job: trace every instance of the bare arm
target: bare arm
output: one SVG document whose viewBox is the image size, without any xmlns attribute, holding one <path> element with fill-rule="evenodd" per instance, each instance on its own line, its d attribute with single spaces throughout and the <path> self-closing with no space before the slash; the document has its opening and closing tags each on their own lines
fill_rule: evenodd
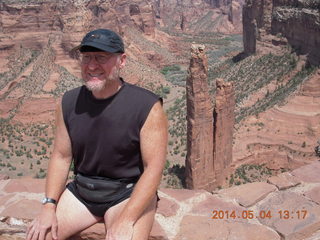
<svg viewBox="0 0 320 240">
<path fill-rule="evenodd" d="M 160 102 L 157 102 L 152 108 L 140 134 L 140 140 L 142 157 L 144 166 L 144 172 L 136 185 L 133 193 L 129 201 L 121 215 L 130 221 L 134 222 L 141 216 L 143 212 L 148 206 L 154 197 L 161 180 L 162 174 L 166 159 L 168 133 L 167 128 L 167 120 Z"/>
<path fill-rule="evenodd" d="M 160 102 L 157 102 L 151 110 L 140 134 L 140 140 L 142 156 L 144 167 L 144 172 L 137 183 L 129 201 L 122 211 L 117 221 L 121 223 L 134 224 L 153 200 L 161 179 L 166 157 L 168 132 L 167 134 L 167 120 Z"/>
<path fill-rule="evenodd" d="M 57 105 L 56 114 L 56 131 L 55 135 L 54 148 L 49 162 L 47 179 L 46 182 L 46 197 L 52 198 L 58 201 L 65 187 L 66 182 L 72 158 L 71 149 L 71 145 L 69 137 L 65 125 L 62 114 L 61 102 Z M 37 240 L 35 239 L 43 240 L 47 232 L 51 228 L 53 239 L 57 239 L 57 221 L 55 212 L 56 208 L 55 204 L 48 203 L 43 206 L 39 216 L 32 222 L 28 228 L 27 233 L 27 240 Z"/>
<path fill-rule="evenodd" d="M 56 116 L 56 131 L 55 135 L 54 148 L 49 163 L 48 170 L 48 174 L 46 182 L 46 196 L 54 199 L 58 200 L 60 196 L 65 188 L 66 181 L 68 176 L 70 166 L 72 159 L 71 142 L 63 119 L 61 103 L 57 105 Z"/>
</svg>

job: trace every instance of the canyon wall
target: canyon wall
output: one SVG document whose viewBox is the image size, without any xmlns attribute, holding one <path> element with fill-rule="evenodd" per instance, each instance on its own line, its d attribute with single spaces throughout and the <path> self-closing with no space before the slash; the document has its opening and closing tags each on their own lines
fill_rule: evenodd
<svg viewBox="0 0 320 240">
<path fill-rule="evenodd" d="M 71 42 L 71 45 L 74 41 L 79 42 L 79 36 L 83 36 L 89 30 L 95 28 L 110 28 L 122 34 L 124 26 L 136 25 L 143 33 L 150 36 L 154 36 L 155 26 L 155 20 L 153 8 L 151 2 L 147 0 L 126 1 L 114 1 L 108 2 L 95 0 L 93 1 L 70 1 L 66 4 L 64 1 L 50 2 L 37 2 L 25 4 L 17 1 L 17 3 L 7 3 L 4 1 L 0 2 L 1 29 L 4 34 L 1 39 L 1 49 L 6 50 L 18 44 L 28 47 L 37 48 L 46 43 L 49 35 L 55 33 L 60 33 L 62 38 L 62 44 L 67 45 Z M 17 36 L 21 36 L 21 41 L 19 42 L 15 39 L 11 40 Z"/>
<path fill-rule="evenodd" d="M 319 14 L 320 5 L 319 1 L 278 0 L 247 0 L 243 8 L 243 17 L 244 53 L 251 54 L 256 51 L 256 40 L 263 42 L 270 41 L 275 43 L 279 43 L 269 36 L 271 35 L 284 38 L 285 38 L 288 44 L 299 54 L 306 55 L 310 63 L 316 65 L 320 65 L 320 50 L 318 46 L 320 45 L 320 12 Z"/>
<path fill-rule="evenodd" d="M 242 0 L 201 0 L 187 0 L 183 1 L 175 0 L 154 0 L 154 7 L 158 24 L 168 31 L 172 31 L 195 32 L 224 32 L 222 33 L 238 32 L 242 31 L 241 17 L 242 13 L 241 9 L 243 4 Z"/>
</svg>

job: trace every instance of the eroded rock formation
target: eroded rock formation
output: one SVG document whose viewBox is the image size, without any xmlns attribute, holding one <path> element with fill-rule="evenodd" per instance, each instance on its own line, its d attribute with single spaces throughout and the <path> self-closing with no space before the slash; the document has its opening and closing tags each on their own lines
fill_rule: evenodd
<svg viewBox="0 0 320 240">
<path fill-rule="evenodd" d="M 319 65 L 320 63 L 320 51 L 319 47 L 320 43 L 320 15 L 319 13 L 320 5 L 319 1 L 297 1 L 281 0 L 277 1 L 267 0 L 247 0 L 243 8 L 243 22 L 244 44 L 244 49 L 245 53 L 251 54 L 256 51 L 256 40 L 263 41 L 270 41 L 270 34 L 277 37 L 284 37 L 288 43 L 292 46 L 295 51 L 299 54 L 307 55 L 308 59 L 312 64 Z"/>
<path fill-rule="evenodd" d="M 222 32 L 226 33 L 235 32 L 242 32 L 241 17 L 241 7 L 243 3 L 243 0 L 186 0 L 182 1 L 176 0 L 154 0 L 155 11 L 158 23 L 170 30 L 189 32 Z"/>
<path fill-rule="evenodd" d="M 229 82 L 226 82 L 221 79 L 217 79 L 216 84 L 216 89 L 215 106 L 213 114 L 214 118 L 214 129 L 213 133 L 214 137 L 213 151 L 214 157 L 214 169 L 216 173 L 216 178 L 218 183 L 223 185 L 223 178 L 228 175 L 228 166 L 230 166 L 232 159 L 233 132 L 235 120 L 235 93 L 233 83 Z"/>
<path fill-rule="evenodd" d="M 205 54 L 204 46 L 193 44 L 191 48 L 191 57 L 189 69 L 189 75 L 187 79 L 187 147 L 186 170 L 186 184 L 189 189 L 201 189 L 212 190 L 216 187 L 224 184 L 225 178 L 229 173 L 229 167 L 232 161 L 232 156 L 233 132 L 235 117 L 234 113 L 235 105 L 235 93 L 232 83 L 225 82 L 221 79 L 216 80 L 216 101 L 214 110 L 212 110 L 211 98 L 208 91 L 207 74 L 207 58 Z"/>
<path fill-rule="evenodd" d="M 213 139 L 212 135 L 213 131 L 213 112 L 211 100 L 208 89 L 207 76 L 208 66 L 204 45 L 193 44 L 191 48 L 191 56 L 189 70 L 189 75 L 187 79 L 187 144 L 186 171 L 186 184 L 189 189 L 200 189 L 213 190 L 214 180 L 214 170 L 212 148 L 213 150 Z"/>
</svg>

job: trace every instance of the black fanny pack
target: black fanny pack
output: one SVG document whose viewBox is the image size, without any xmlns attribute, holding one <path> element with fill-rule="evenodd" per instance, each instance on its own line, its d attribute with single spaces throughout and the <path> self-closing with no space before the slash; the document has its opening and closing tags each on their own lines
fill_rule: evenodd
<svg viewBox="0 0 320 240">
<path fill-rule="evenodd" d="M 75 178 L 75 182 L 77 189 L 77 191 L 82 198 L 88 201 L 99 203 L 104 203 L 113 201 L 117 199 L 119 195 L 125 191 L 133 188 L 138 179 L 137 178 L 129 179 L 111 179 L 109 178 L 85 176 L 78 173 Z"/>
</svg>

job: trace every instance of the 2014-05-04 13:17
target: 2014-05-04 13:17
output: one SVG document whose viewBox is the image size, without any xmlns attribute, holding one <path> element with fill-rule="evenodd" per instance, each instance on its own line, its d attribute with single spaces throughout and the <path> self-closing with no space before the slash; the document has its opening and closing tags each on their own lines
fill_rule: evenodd
<svg viewBox="0 0 320 240">
<path fill-rule="evenodd" d="M 302 209 L 300 210 L 296 210 L 292 211 L 286 210 L 279 210 L 275 212 L 275 213 L 270 210 L 261 210 L 256 213 L 252 210 L 245 210 L 241 211 L 231 210 L 233 211 L 225 210 L 213 210 L 211 219 L 252 219 L 256 218 L 265 219 L 270 219 L 275 217 L 286 220 L 289 219 L 297 219 L 301 220 L 305 219 L 308 213 L 306 209 Z"/>
</svg>

